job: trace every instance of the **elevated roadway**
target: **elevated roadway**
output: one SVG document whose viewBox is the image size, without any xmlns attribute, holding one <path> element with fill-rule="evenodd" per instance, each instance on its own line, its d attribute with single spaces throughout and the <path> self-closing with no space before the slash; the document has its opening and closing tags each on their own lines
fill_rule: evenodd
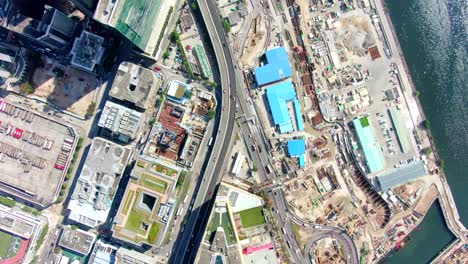
<svg viewBox="0 0 468 264">
<path fill-rule="evenodd" d="M 191 200 L 191 212 L 187 212 L 187 223 L 180 234 L 173 248 L 169 263 L 193 263 L 199 246 L 203 237 L 204 232 L 211 209 L 218 185 L 222 175 L 224 163 L 228 154 L 229 146 L 233 137 L 235 112 L 236 105 L 234 93 L 238 84 L 238 79 L 235 75 L 233 58 L 225 35 L 215 2 L 211 0 L 199 0 L 198 5 L 202 15 L 214 49 L 217 61 L 220 77 L 221 100 L 219 100 L 217 121 L 213 135 L 213 142 L 211 151 L 200 174 L 199 179 Z"/>
</svg>

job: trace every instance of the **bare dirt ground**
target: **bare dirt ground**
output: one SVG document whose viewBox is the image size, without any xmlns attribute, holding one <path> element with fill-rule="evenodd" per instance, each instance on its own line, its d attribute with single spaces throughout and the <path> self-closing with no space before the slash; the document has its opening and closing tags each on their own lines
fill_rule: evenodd
<svg viewBox="0 0 468 264">
<path fill-rule="evenodd" d="M 44 67 L 39 67 L 35 69 L 32 78 L 32 84 L 35 89 L 33 95 L 48 100 L 56 106 L 62 109 L 76 114 L 81 116 L 85 115 L 89 105 L 92 102 L 95 95 L 97 84 L 97 78 L 93 75 L 74 68 L 68 68 L 52 63 L 46 62 Z M 60 72 L 59 75 L 55 72 Z M 63 76 L 60 75 L 63 71 Z"/>
<path fill-rule="evenodd" d="M 340 46 L 344 46 L 351 53 L 360 56 L 365 56 L 368 48 L 376 44 L 376 42 L 369 23 L 365 18 L 357 16 L 353 16 L 342 19 L 337 25 L 335 31 L 337 44 Z"/>
</svg>

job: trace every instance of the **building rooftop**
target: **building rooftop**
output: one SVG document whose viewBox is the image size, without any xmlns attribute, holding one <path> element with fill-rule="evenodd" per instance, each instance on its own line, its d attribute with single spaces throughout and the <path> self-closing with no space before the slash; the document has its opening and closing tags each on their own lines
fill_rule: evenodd
<svg viewBox="0 0 468 264">
<path fill-rule="evenodd" d="M 43 208 L 53 203 L 59 195 L 60 190 L 74 152 L 77 137 L 73 128 L 66 125 L 49 117 L 6 101 L 0 100 L 0 147 L 2 154 L 0 158 L 0 191 L 29 202 Z"/>
<path fill-rule="evenodd" d="M 266 56 L 267 64 L 256 68 L 255 72 L 257 83 L 260 86 L 282 80 L 292 76 L 292 71 L 291 66 L 289 62 L 288 55 L 285 47 L 278 47 L 267 51 L 265 55 Z"/>
<path fill-rule="evenodd" d="M 72 251 L 78 253 L 82 255 L 88 255 L 90 252 L 96 238 L 95 234 L 78 229 L 73 230 L 70 226 L 64 226 L 59 242 L 59 246 Z"/>
<path fill-rule="evenodd" d="M 92 143 L 84 164 L 78 179 L 68 207 L 70 211 L 69 219 L 89 227 L 93 228 L 105 222 L 109 213 L 111 205 L 121 177 L 131 155 L 131 150 L 104 139 L 100 138 L 95 138 Z"/>
<path fill-rule="evenodd" d="M 156 48 L 155 44 L 162 29 L 162 24 L 157 24 L 156 22 L 164 20 L 158 20 L 159 15 L 164 17 L 168 14 L 169 6 L 171 5 L 161 5 L 165 1 L 159 0 L 124 0 L 118 1 L 100 0 L 96 8 L 93 18 L 102 23 L 113 27 L 126 37 L 139 48 L 151 56 Z"/>
<path fill-rule="evenodd" d="M 303 154 L 305 153 L 306 149 L 305 144 L 305 140 L 303 139 L 297 139 L 295 140 L 289 140 L 287 144 L 288 150 L 288 152 L 291 157 L 298 157 Z"/>
<path fill-rule="evenodd" d="M 238 24 L 241 20 L 241 19 L 238 12 L 236 11 L 234 12 L 232 12 L 228 14 L 227 18 L 230 24 L 233 25 L 233 26 Z"/>
<path fill-rule="evenodd" d="M 106 101 L 104 108 L 99 119 L 98 126 L 107 129 L 112 132 L 113 135 L 118 136 L 120 140 L 124 142 L 128 142 L 136 138 L 141 126 L 143 123 L 143 114 L 137 111 L 128 108 L 110 101 Z"/>
<path fill-rule="evenodd" d="M 104 38 L 94 34 L 86 31 L 82 31 L 80 37 L 75 39 L 72 49 L 70 53 L 72 57 L 71 64 L 76 67 L 88 71 L 93 71 L 96 65 L 100 64 L 102 57 L 104 53 L 103 42 L 104 44 Z"/>
<path fill-rule="evenodd" d="M 117 251 L 117 263 L 148 264 L 152 264 L 157 263 L 156 255 L 155 258 L 138 252 L 133 250 L 127 249 L 123 247 L 120 247 Z"/>
<path fill-rule="evenodd" d="M 118 247 L 108 244 L 107 244 L 100 240 L 97 240 L 95 244 L 91 255 L 88 263 L 91 264 L 112 264 L 116 263 L 116 252 L 118 249 Z"/>
<path fill-rule="evenodd" d="M 299 102 L 296 96 L 296 93 L 290 81 L 287 81 L 273 86 L 266 89 L 266 92 L 270 109 L 272 114 L 275 125 L 279 127 L 280 133 L 286 133 L 294 131 L 293 122 L 293 118 L 290 114 L 288 107 L 288 102 L 293 102 L 294 106 L 297 130 L 301 131 L 304 129 L 302 119 Z"/>
<path fill-rule="evenodd" d="M 188 29 L 189 28 L 193 25 L 194 25 L 194 21 L 192 15 L 189 13 L 185 13 L 187 14 L 183 14 L 180 18 L 181 24 L 184 29 Z"/>
<path fill-rule="evenodd" d="M 397 107 L 393 107 L 388 110 L 390 114 L 391 119 L 393 126 L 395 129 L 396 135 L 401 149 L 403 153 L 408 153 L 410 150 L 410 143 L 408 137 L 408 131 L 403 125 L 401 122 L 401 117 L 399 112 L 400 111 L 395 108 Z"/>
<path fill-rule="evenodd" d="M 353 120 L 354 127 L 355 127 L 358 139 L 363 150 L 367 165 L 371 173 L 373 173 L 382 170 L 384 167 L 384 161 L 382 152 L 380 147 L 377 143 L 374 137 L 374 133 L 370 121 L 369 117 L 365 117 L 357 118 Z"/>
<path fill-rule="evenodd" d="M 423 161 L 419 160 L 418 161 L 412 162 L 399 168 L 395 169 L 388 173 L 377 177 L 381 190 L 387 190 L 399 186 L 408 182 L 414 180 L 427 174 L 425 168 Z"/>
<path fill-rule="evenodd" d="M 172 81 L 169 86 L 168 90 L 167 91 L 167 95 L 170 100 L 173 99 L 178 102 L 182 102 L 186 91 L 188 89 L 188 85 L 182 83 L 178 81 Z"/>
<path fill-rule="evenodd" d="M 159 244 L 161 240 L 160 234 L 162 234 L 171 212 L 174 205 L 174 201 L 171 197 L 177 181 L 180 169 L 172 165 L 164 163 L 159 163 L 154 159 L 150 160 L 138 159 L 131 173 L 131 179 L 126 187 L 121 204 L 114 220 L 113 233 L 114 238 L 139 246 L 145 244 L 154 246 Z"/>
<path fill-rule="evenodd" d="M 135 64 L 127 62 L 124 62 L 120 64 L 109 95 L 119 100 L 132 103 L 137 107 L 143 109 L 147 109 L 154 101 L 154 97 L 157 91 L 159 81 L 151 70 L 146 69 Z"/>
<path fill-rule="evenodd" d="M 44 14 L 38 28 L 39 31 L 44 34 L 37 39 L 40 40 L 55 48 L 62 48 L 68 46 L 73 39 L 76 26 L 76 22 L 61 12 L 54 8 L 50 6 L 46 5 L 45 7 Z"/>
<path fill-rule="evenodd" d="M 279 263 L 277 256 L 276 249 L 275 251 L 275 246 L 272 242 L 263 246 L 257 247 L 250 247 L 243 250 L 243 257 L 244 263 L 267 264 L 272 264 Z"/>
</svg>

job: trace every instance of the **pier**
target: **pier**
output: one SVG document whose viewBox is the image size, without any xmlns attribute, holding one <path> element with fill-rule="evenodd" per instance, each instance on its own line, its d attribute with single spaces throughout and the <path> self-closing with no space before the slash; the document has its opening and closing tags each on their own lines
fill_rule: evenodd
<svg viewBox="0 0 468 264">
<path fill-rule="evenodd" d="M 388 15 L 385 11 L 383 0 L 373 0 L 372 3 L 374 9 L 379 18 L 384 37 L 388 41 L 387 45 L 391 55 L 399 70 L 400 79 L 402 86 L 402 91 L 407 105 L 410 111 L 412 121 L 416 128 L 419 123 L 425 119 L 423 111 L 419 101 L 414 95 L 416 88 L 412 80 L 395 31 L 391 21 Z M 438 199 L 441 206 L 446 224 L 448 228 L 457 238 L 441 252 L 431 263 L 439 263 L 461 246 L 468 243 L 468 231 L 465 226 L 461 223 L 459 214 L 452 194 L 442 170 L 439 174 L 439 179 L 436 183 L 436 187 L 439 194 Z"/>
</svg>

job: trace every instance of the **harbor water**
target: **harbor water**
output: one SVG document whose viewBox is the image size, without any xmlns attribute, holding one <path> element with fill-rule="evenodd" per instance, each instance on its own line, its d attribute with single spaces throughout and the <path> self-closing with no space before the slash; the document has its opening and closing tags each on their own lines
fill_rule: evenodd
<svg viewBox="0 0 468 264">
<path fill-rule="evenodd" d="M 468 5 L 467 0 L 386 0 L 386 5 L 394 26 L 416 88 L 420 93 L 420 99 L 439 153 L 445 164 L 445 173 L 453 194 L 463 223 L 468 226 L 468 87 L 467 83 L 468 23 L 467 17 Z M 435 204 L 431 208 L 420 227 L 414 231 L 408 244 L 403 248 L 387 257 L 382 263 L 427 263 L 441 251 L 445 246 L 451 242 L 454 238 L 445 225 L 439 204 Z"/>
</svg>

